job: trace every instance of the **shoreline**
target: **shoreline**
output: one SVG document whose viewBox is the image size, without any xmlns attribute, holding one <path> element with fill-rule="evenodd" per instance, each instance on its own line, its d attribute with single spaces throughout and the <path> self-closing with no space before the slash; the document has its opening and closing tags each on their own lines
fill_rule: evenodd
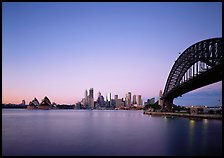
<svg viewBox="0 0 224 158">
<path fill-rule="evenodd" d="M 193 118 L 209 119 L 217 119 L 222 120 L 222 115 L 212 114 L 194 114 L 180 113 L 164 112 L 145 112 L 144 110 L 143 114 L 151 115 L 160 116 L 167 116 L 178 117 Z"/>
</svg>

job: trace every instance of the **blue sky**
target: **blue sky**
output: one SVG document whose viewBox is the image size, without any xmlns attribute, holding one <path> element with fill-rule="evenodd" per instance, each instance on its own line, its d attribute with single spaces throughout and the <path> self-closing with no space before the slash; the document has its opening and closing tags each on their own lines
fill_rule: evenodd
<svg viewBox="0 0 224 158">
<path fill-rule="evenodd" d="M 94 88 L 95 97 L 99 90 L 104 96 L 111 91 L 112 95 L 118 94 L 120 99 L 129 91 L 136 95 L 140 94 L 145 99 L 158 96 L 160 90 L 164 89 L 167 78 L 172 67 L 179 54 L 192 44 L 205 39 L 217 37 L 222 37 L 222 2 L 198 2 L 186 3 L 180 2 L 176 3 L 172 2 L 167 3 L 163 2 L 157 3 L 153 2 L 141 3 L 134 2 L 128 3 L 74 3 L 28 2 L 21 3 L 4 2 L 2 5 L 2 52 L 3 80 L 2 82 L 3 102 L 20 103 L 23 98 L 28 102 L 37 97 L 40 101 L 46 95 L 53 101 L 57 103 L 65 103 L 72 104 L 81 100 L 86 89 Z M 213 87 L 217 88 L 216 98 L 201 99 L 201 104 L 215 104 L 222 93 L 221 81 Z M 207 91 L 211 92 L 215 91 L 205 87 L 191 94 L 195 96 L 199 95 L 205 96 L 200 91 Z M 177 98 L 178 103 L 188 104 L 189 98 Z M 191 102 L 198 103 L 199 99 L 194 97 Z"/>
</svg>

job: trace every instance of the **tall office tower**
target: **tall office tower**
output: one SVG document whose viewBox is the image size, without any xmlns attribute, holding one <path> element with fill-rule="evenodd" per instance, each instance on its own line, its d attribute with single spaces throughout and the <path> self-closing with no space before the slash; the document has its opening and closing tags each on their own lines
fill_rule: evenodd
<svg viewBox="0 0 224 158">
<path fill-rule="evenodd" d="M 94 108 L 94 96 L 93 98 L 94 94 L 93 88 L 90 88 L 89 93 L 89 106 L 90 104 L 91 108 Z"/>
<path fill-rule="evenodd" d="M 126 106 L 131 106 L 131 92 L 129 92 L 126 94 L 125 101 Z"/>
<path fill-rule="evenodd" d="M 108 93 L 108 95 L 109 107 L 111 107 L 112 103 L 111 93 Z"/>
<path fill-rule="evenodd" d="M 89 103 L 88 91 L 86 89 L 85 93 L 85 97 L 82 103 L 83 103 L 83 106 L 86 107 L 90 104 Z"/>
<path fill-rule="evenodd" d="M 118 95 L 115 95 L 114 98 L 116 101 L 118 99 Z"/>
<path fill-rule="evenodd" d="M 89 96 L 92 98 L 94 98 L 93 95 L 94 91 L 93 93 L 93 88 L 90 88 L 89 92 Z"/>
<path fill-rule="evenodd" d="M 92 97 L 88 98 L 91 100 L 89 100 L 90 104 L 90 107 L 93 108 L 94 108 L 94 98 L 90 98 Z"/>
<path fill-rule="evenodd" d="M 106 94 L 106 101 L 105 99 L 106 103 L 108 100 L 108 96 Z"/>
<path fill-rule="evenodd" d="M 103 107 L 105 103 L 104 100 L 104 98 L 101 94 L 99 101 L 100 108 L 101 107 Z"/>
<path fill-rule="evenodd" d="M 128 92 L 128 106 L 131 106 L 131 92 Z"/>
<path fill-rule="evenodd" d="M 163 100 L 161 100 L 162 94 L 162 90 L 160 90 L 159 93 L 158 105 L 162 106 L 163 102 Z"/>
<path fill-rule="evenodd" d="M 85 98 L 89 97 L 88 96 L 88 91 L 86 89 L 85 94 Z"/>
<path fill-rule="evenodd" d="M 142 105 L 142 102 L 141 95 L 137 95 L 137 105 Z"/>
<path fill-rule="evenodd" d="M 136 97 L 136 95 L 133 95 L 133 103 L 132 101 L 133 104 L 137 104 Z"/>
<path fill-rule="evenodd" d="M 109 102 L 110 100 L 111 102 L 111 93 L 108 93 L 108 98 L 107 96 Z"/>
</svg>

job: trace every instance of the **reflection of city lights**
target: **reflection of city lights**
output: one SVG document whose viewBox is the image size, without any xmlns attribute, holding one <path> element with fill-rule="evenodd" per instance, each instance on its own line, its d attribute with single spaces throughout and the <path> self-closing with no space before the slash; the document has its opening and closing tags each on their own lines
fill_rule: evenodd
<svg viewBox="0 0 224 158">
<path fill-rule="evenodd" d="M 203 119 L 203 123 L 207 124 L 208 123 L 208 119 Z"/>
<path fill-rule="evenodd" d="M 195 124 L 195 120 L 190 120 L 190 125 L 194 125 Z"/>
</svg>

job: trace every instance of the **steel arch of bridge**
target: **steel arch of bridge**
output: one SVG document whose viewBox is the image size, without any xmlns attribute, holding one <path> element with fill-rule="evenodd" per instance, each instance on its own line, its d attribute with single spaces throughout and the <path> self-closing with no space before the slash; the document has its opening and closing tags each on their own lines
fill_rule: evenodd
<svg viewBox="0 0 224 158">
<path fill-rule="evenodd" d="M 205 40 L 196 43 L 187 48 L 179 57 L 175 62 L 169 74 L 165 87 L 162 98 L 163 100 L 170 99 L 172 100 L 174 97 L 170 94 L 173 93 L 179 87 L 184 83 L 188 82 L 194 78 L 201 75 L 202 74 L 209 70 L 222 65 L 223 52 L 222 47 L 222 38 L 213 38 Z M 179 94 L 177 95 L 181 95 L 183 94 Z"/>
</svg>

